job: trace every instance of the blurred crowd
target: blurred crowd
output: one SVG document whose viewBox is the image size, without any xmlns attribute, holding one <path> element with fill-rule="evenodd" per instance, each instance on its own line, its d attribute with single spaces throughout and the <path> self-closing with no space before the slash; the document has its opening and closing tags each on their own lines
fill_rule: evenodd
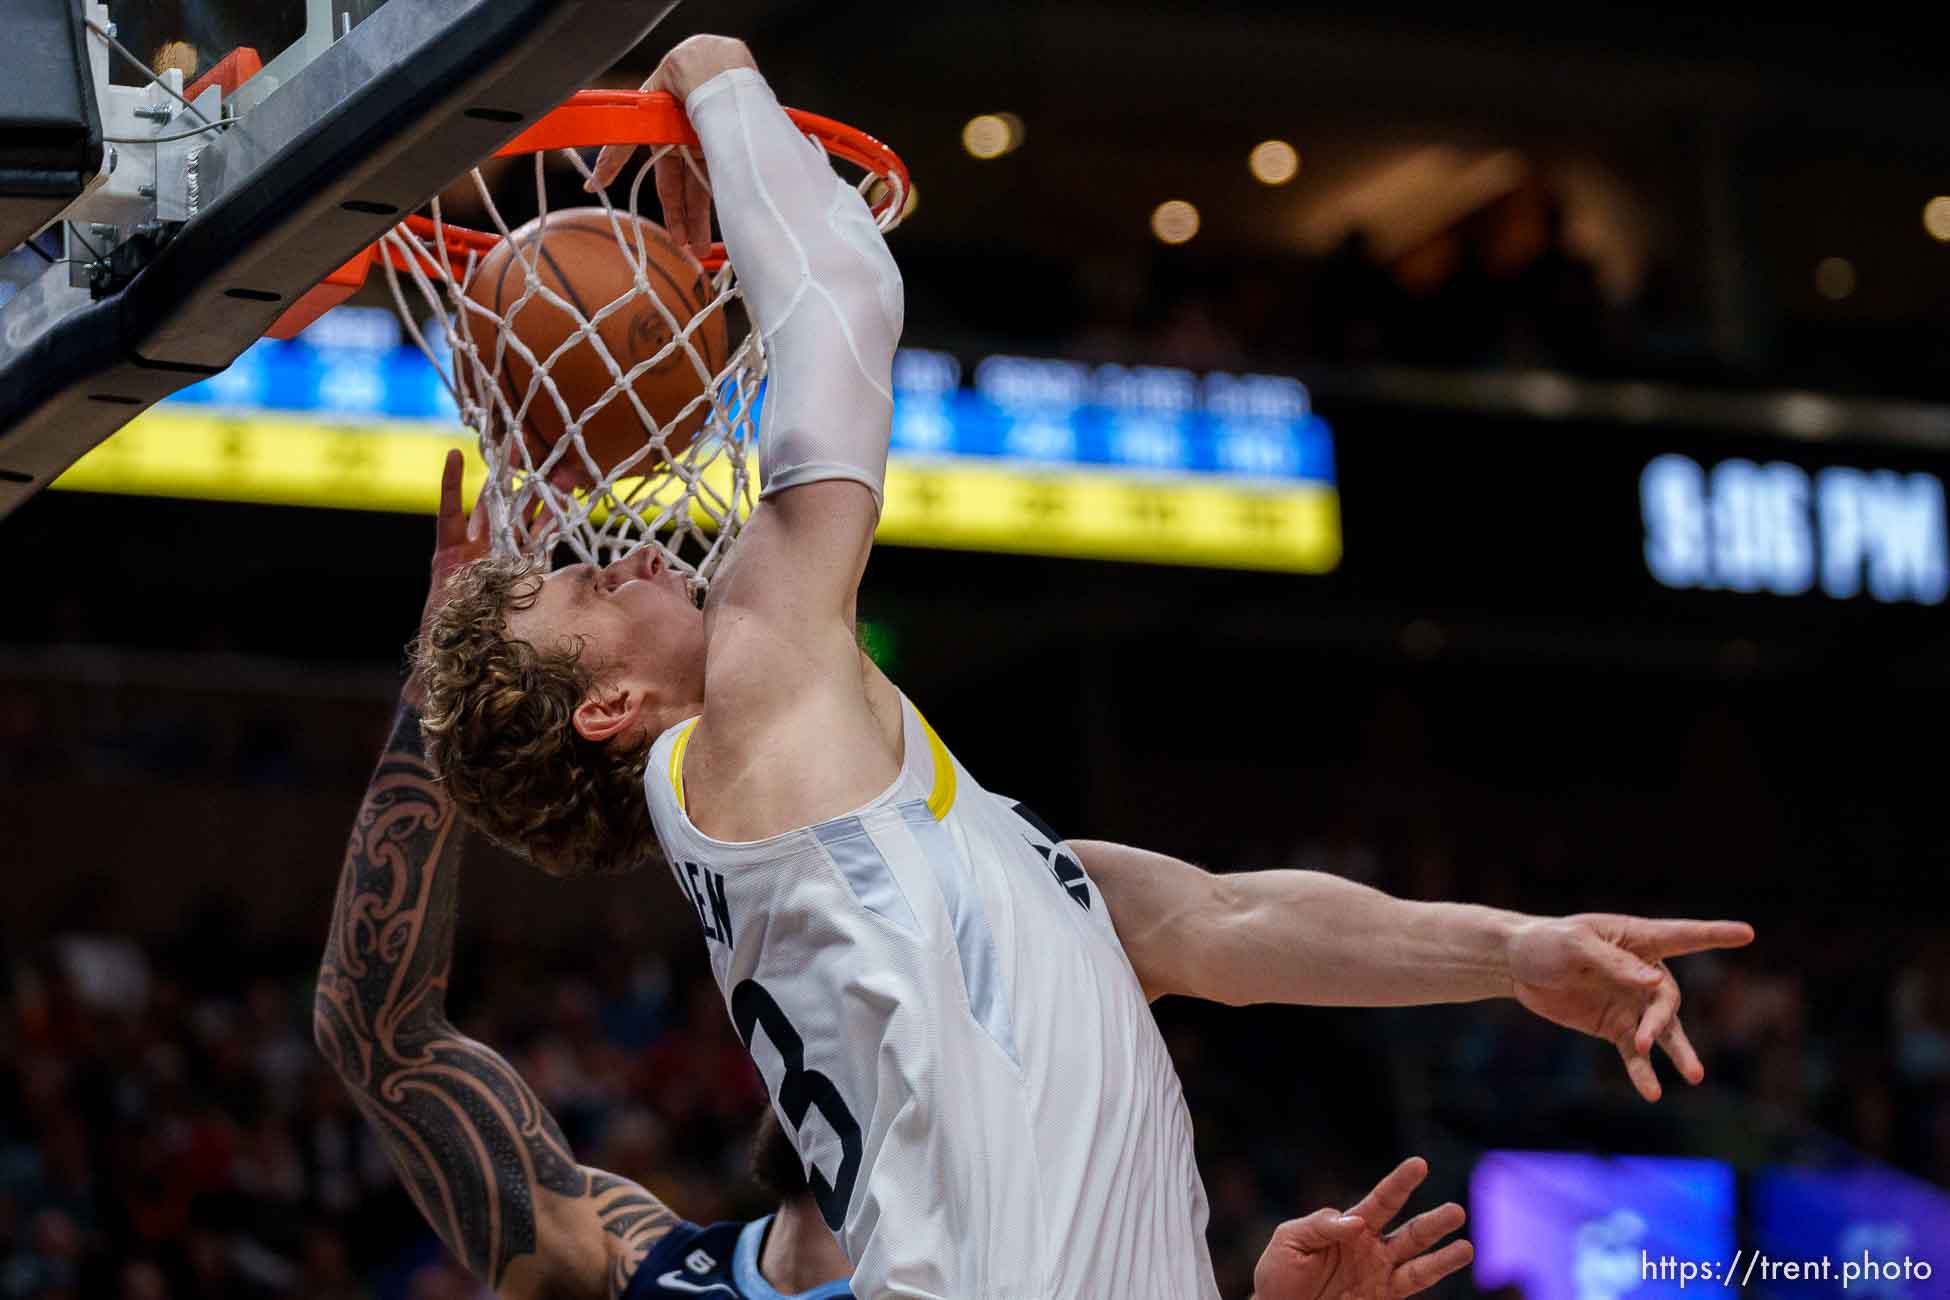
<svg viewBox="0 0 1950 1300">
<path fill-rule="evenodd" d="M 908 337 L 980 350 L 996 339 L 1094 361 L 1299 374 L 1315 381 L 1328 371 L 1362 373 L 1366 367 L 1495 372 L 1544 370 L 1591 378 L 1737 388 L 1788 388 L 1942 401 L 1950 348 L 1941 332 L 1818 297 L 1795 270 L 1748 267 L 1751 284 L 1739 293 L 1720 292 L 1696 251 L 1648 248 L 1622 266 L 1581 242 L 1567 199 L 1542 175 L 1409 246 L 1389 246 L 1358 225 L 1323 249 L 1252 252 L 1217 246 L 1134 250 L 1122 245 L 1068 257 L 984 248 L 962 251 L 904 242 L 900 251 L 909 286 Z"/>
<path fill-rule="evenodd" d="M 149 948 L 106 933 L 68 932 L 15 957 L 7 967 L 0 1049 L 0 1297 L 32 1297 L 394 1297 L 435 1300 L 479 1293 L 451 1262 L 401 1189 L 368 1127 L 310 1041 L 312 954 L 307 945 L 258 943 L 236 913 L 214 905 L 171 944 Z M 643 1181 L 686 1216 L 703 1221 L 765 1211 L 745 1177 L 745 1143 L 764 1093 L 704 971 L 676 972 L 664 956 L 545 954 L 487 940 L 465 952 L 454 1009 L 462 1029 L 504 1049 L 556 1115 L 581 1159 Z"/>
<path fill-rule="evenodd" d="M 1441 370 L 1555 370 L 1575 374 L 1683 381 L 1740 379 L 1714 351 L 1705 284 L 1682 266 L 1653 257 L 1632 264 L 1627 279 L 1578 242 L 1565 198 L 1541 175 L 1406 246 L 1387 244 L 1359 224 L 1319 248 L 1251 252 L 1199 241 L 1181 248 L 1110 246 L 1069 257 L 1012 248 L 948 248 L 915 240 L 900 246 L 908 293 L 908 338 L 980 351 L 997 338 L 1016 350 L 1044 350 L 1092 361 L 1314 375 L 1323 367 L 1405 366 Z M 1846 342 L 1824 364 L 1847 378 L 1849 364 L 1875 362 L 1873 354 L 1850 352 Z"/>
<path fill-rule="evenodd" d="M 1320 362 L 1354 365 L 1381 363 L 1453 368 L 1548 368 L 1599 374 L 1629 364 L 1642 370 L 1653 341 L 1643 311 L 1661 312 L 1659 284 L 1649 294 L 1606 294 L 1597 266 L 1568 236 L 1564 203 L 1539 181 L 1525 185 L 1408 248 L 1384 250 L 1358 226 L 1322 255 L 1281 264 L 1191 258 L 1162 260 L 1142 280 L 1144 291 L 1086 263 L 1081 274 L 1087 322 L 1063 344 L 1066 350 L 1100 360 L 1141 359 L 1199 370 L 1230 370 L 1273 364 L 1292 368 Z"/>
</svg>

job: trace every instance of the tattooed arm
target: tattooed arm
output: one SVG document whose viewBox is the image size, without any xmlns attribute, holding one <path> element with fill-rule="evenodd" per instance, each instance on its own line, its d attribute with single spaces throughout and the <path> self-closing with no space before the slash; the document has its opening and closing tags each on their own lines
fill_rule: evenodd
<svg viewBox="0 0 1950 1300">
<path fill-rule="evenodd" d="M 315 1039 L 379 1135 L 410 1195 L 449 1247 L 483 1280 L 505 1297 L 619 1297 L 637 1264 L 678 1221 L 660 1202 L 632 1182 L 577 1165 L 556 1123 L 520 1076 L 493 1050 L 460 1034 L 446 1018 L 445 1001 L 453 943 L 463 826 L 425 757 L 410 683 L 392 734 L 372 778 L 348 844 L 315 999 Z M 457 457 L 448 465 L 434 567 L 435 590 L 469 550 Z"/>
</svg>

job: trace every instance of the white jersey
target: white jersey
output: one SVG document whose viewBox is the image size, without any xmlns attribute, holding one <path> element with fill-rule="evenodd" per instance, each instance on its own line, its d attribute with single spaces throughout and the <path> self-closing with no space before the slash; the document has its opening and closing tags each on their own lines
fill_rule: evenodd
<svg viewBox="0 0 1950 1300">
<path fill-rule="evenodd" d="M 788 1134 L 793 1135 L 826 1218 L 856 1270 L 852 1289 L 859 1300 L 926 1296 L 941 1300 L 1217 1300 L 1205 1238 L 1207 1204 L 1194 1157 L 1190 1120 L 1165 1044 L 1103 904 L 1074 856 L 1021 807 L 986 791 L 960 766 L 911 704 L 903 700 L 905 759 L 895 783 L 858 811 L 760 841 L 733 844 L 703 836 L 684 813 L 682 759 L 695 719 L 663 733 L 650 752 L 645 784 L 658 837 L 704 929 L 714 973 Z"/>
</svg>

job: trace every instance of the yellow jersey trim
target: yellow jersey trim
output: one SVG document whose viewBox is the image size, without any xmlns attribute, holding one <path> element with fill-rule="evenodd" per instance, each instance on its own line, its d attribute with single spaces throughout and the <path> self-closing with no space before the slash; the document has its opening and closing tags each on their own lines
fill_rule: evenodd
<svg viewBox="0 0 1950 1300">
<path fill-rule="evenodd" d="M 924 716 L 915 708 L 915 715 L 926 735 L 933 759 L 934 771 L 933 787 L 927 801 L 927 807 L 936 820 L 943 820 L 952 807 L 956 796 L 957 780 L 954 764 L 945 746 Z"/>
<path fill-rule="evenodd" d="M 700 719 L 692 719 L 679 733 L 673 744 L 669 766 L 669 779 L 680 810 L 687 811 L 682 772 L 683 761 L 688 743 Z"/>
<path fill-rule="evenodd" d="M 926 803 L 931 815 L 937 820 L 944 818 L 953 806 L 957 790 L 957 778 L 953 762 L 944 744 L 917 707 L 914 714 L 922 727 L 930 748 L 934 771 L 933 785 Z M 700 719 L 692 719 L 678 734 L 672 746 L 668 775 L 672 790 L 680 809 L 688 812 L 683 779 L 683 764 L 688 744 Z"/>
</svg>

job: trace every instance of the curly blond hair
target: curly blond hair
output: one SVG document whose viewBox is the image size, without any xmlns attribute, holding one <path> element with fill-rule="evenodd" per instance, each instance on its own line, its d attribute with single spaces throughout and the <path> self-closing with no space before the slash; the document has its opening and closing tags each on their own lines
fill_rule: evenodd
<svg viewBox="0 0 1950 1300">
<path fill-rule="evenodd" d="M 457 569 L 446 583 L 445 598 L 414 647 L 414 666 L 424 689 L 422 728 L 429 760 L 466 818 L 492 838 L 557 876 L 624 871 L 659 858 L 643 785 L 648 740 L 629 746 L 586 740 L 573 726 L 573 713 L 597 679 L 576 648 L 544 649 L 509 634 L 509 614 L 534 605 L 545 573 L 538 562 L 494 556 Z"/>
</svg>

